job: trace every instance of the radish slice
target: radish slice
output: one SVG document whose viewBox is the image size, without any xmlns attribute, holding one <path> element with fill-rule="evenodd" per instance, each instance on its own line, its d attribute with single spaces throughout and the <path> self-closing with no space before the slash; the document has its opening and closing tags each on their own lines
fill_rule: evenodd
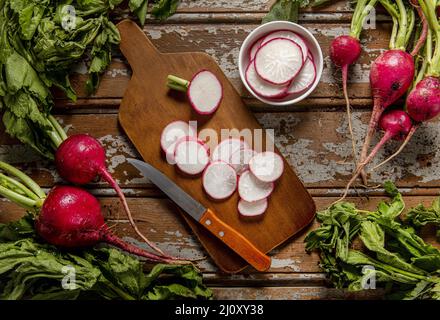
<svg viewBox="0 0 440 320">
<path fill-rule="evenodd" d="M 235 191 L 237 187 L 237 176 L 234 169 L 228 164 L 222 161 L 217 161 L 210 164 L 206 169 L 203 175 L 203 185 L 204 189 L 208 195 L 214 199 L 218 200 L 222 200 L 227 198 L 231 196 Z"/>
<path fill-rule="evenodd" d="M 239 178 L 238 189 L 239 194 L 242 199 L 249 202 L 253 202 L 268 198 L 273 191 L 274 187 L 274 183 L 269 183 L 263 182 L 258 179 L 249 171 L 245 171 Z"/>
<path fill-rule="evenodd" d="M 211 157 L 212 161 L 222 161 L 228 163 L 232 154 L 241 149 L 247 149 L 249 148 L 248 144 L 244 141 L 236 138 L 229 138 L 225 140 L 224 140 L 217 145 L 212 153 Z"/>
<path fill-rule="evenodd" d="M 206 70 L 202 70 L 194 75 L 192 79 L 188 88 L 187 94 L 191 104 L 194 110 L 198 113 L 204 115 L 208 115 L 214 113 L 217 109 L 220 104 L 223 97 L 223 89 L 222 85 L 217 77 L 211 72 Z"/>
<path fill-rule="evenodd" d="M 265 80 L 273 84 L 286 84 L 292 80 L 300 71 L 304 63 L 303 54 L 299 45 L 290 39 L 280 38 L 275 38 L 262 45 L 257 52 L 254 62 L 256 71 L 259 76 Z"/>
<path fill-rule="evenodd" d="M 253 202 L 248 202 L 242 199 L 241 198 L 238 204 L 238 209 L 239 213 L 243 216 L 249 217 L 253 217 L 261 215 L 266 211 L 268 206 L 268 202 L 267 198 L 261 200 Z"/>
<path fill-rule="evenodd" d="M 250 170 L 257 179 L 263 182 L 273 182 L 277 180 L 282 175 L 284 168 L 284 164 L 282 158 L 278 154 L 271 152 L 262 152 L 253 157 L 250 161 L 249 166 Z"/>
<path fill-rule="evenodd" d="M 176 144 L 177 141 L 182 138 L 188 136 L 196 137 L 196 130 L 187 123 L 183 121 L 174 121 L 166 126 L 162 132 L 160 141 L 162 150 L 166 153 L 167 160 L 170 164 L 174 164 L 174 156 Z"/>
<path fill-rule="evenodd" d="M 307 56 L 310 60 L 314 62 L 315 60 L 313 55 L 309 49 Z"/>
<path fill-rule="evenodd" d="M 295 94 L 300 93 L 306 90 L 315 82 L 316 76 L 316 68 L 314 62 L 308 58 L 305 63 L 301 71 L 300 72 L 291 83 L 287 90 L 287 94 Z"/>
<path fill-rule="evenodd" d="M 183 172 L 190 175 L 196 175 L 200 173 L 205 169 L 209 162 L 209 148 L 201 141 L 196 138 L 192 137 L 183 137 L 176 143 L 175 154 L 174 156 L 177 167 Z"/>
<path fill-rule="evenodd" d="M 302 37 L 296 33 L 292 31 L 286 30 L 279 30 L 271 33 L 266 36 L 262 42 L 261 45 L 263 45 L 272 40 L 278 38 L 290 39 L 299 45 L 302 51 L 304 60 L 307 57 L 308 53 L 308 47 L 306 43 Z"/>
<path fill-rule="evenodd" d="M 238 150 L 232 154 L 229 161 L 230 165 L 234 168 L 237 174 L 240 175 L 245 171 L 249 169 L 249 162 L 257 153 L 257 152 L 251 149 L 242 149 Z"/>
<path fill-rule="evenodd" d="M 251 61 L 246 71 L 246 80 L 247 82 L 254 92 L 263 97 L 270 98 L 279 98 L 285 96 L 287 91 L 288 85 L 276 85 L 269 83 L 265 81 L 256 73 L 254 61 Z"/>
<path fill-rule="evenodd" d="M 251 47 L 249 51 L 249 61 L 255 60 L 254 59 L 256 54 L 261 45 L 262 42 L 264 38 L 259 38 L 261 39 L 256 40 Z"/>
</svg>

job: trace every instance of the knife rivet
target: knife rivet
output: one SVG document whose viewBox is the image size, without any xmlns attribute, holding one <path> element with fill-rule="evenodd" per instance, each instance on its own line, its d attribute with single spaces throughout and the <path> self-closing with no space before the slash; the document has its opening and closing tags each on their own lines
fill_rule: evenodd
<svg viewBox="0 0 440 320">
<path fill-rule="evenodd" d="M 219 234 L 220 237 L 222 237 L 226 234 L 222 231 L 220 231 Z"/>
<path fill-rule="evenodd" d="M 211 225 L 211 220 L 207 219 L 209 220 L 206 220 L 206 223 L 205 221 L 206 225 Z"/>
</svg>

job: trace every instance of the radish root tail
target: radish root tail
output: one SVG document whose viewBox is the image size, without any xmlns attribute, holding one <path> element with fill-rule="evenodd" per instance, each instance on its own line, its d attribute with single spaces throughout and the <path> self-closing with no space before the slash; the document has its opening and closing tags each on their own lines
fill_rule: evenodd
<svg viewBox="0 0 440 320">
<path fill-rule="evenodd" d="M 349 130 L 352 146 L 353 160 L 355 164 L 357 163 L 356 156 L 356 142 L 353 131 L 351 112 L 351 107 L 348 92 L 347 86 L 348 76 L 348 65 L 344 65 L 342 68 L 342 80 L 344 97 L 346 102 L 346 108 L 348 123 Z"/>
</svg>

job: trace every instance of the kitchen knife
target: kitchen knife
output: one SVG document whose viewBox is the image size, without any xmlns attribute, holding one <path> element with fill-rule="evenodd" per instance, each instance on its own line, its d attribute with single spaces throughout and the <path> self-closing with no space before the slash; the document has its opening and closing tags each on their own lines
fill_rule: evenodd
<svg viewBox="0 0 440 320">
<path fill-rule="evenodd" d="M 135 159 L 127 159 L 128 162 L 138 169 L 141 173 L 160 189 L 184 211 L 201 224 L 215 236 L 255 268 L 259 271 L 265 271 L 269 269 L 271 264 L 271 259 L 257 248 L 247 239 L 240 233 L 225 223 L 210 209 L 205 207 L 193 198 L 162 173 L 150 165 L 142 161 Z"/>
</svg>

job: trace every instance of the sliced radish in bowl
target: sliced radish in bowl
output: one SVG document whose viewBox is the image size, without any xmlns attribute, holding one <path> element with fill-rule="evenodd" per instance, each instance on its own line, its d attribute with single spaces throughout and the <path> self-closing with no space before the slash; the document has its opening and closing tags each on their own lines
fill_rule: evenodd
<svg viewBox="0 0 440 320">
<path fill-rule="evenodd" d="M 287 92 L 288 85 L 284 84 L 285 85 L 277 85 L 269 83 L 261 78 L 256 72 L 255 67 L 254 61 L 251 61 L 246 71 L 246 80 L 249 85 L 255 93 L 263 97 L 268 98 L 280 98 L 286 95 L 286 90 Z"/>
<path fill-rule="evenodd" d="M 244 141 L 240 139 L 234 138 L 229 138 L 220 142 L 214 149 L 211 157 L 212 161 L 223 161 L 227 163 L 229 163 L 230 158 L 232 154 L 241 149 L 247 149 L 249 148 L 248 144 Z"/>
<path fill-rule="evenodd" d="M 249 51 L 249 61 L 255 60 L 254 59 L 256 54 L 261 45 L 261 44 L 264 39 L 264 37 L 255 41 L 251 47 Z"/>
<path fill-rule="evenodd" d="M 306 61 L 300 72 L 291 83 L 287 90 L 286 94 L 295 94 L 300 93 L 309 88 L 314 82 L 316 78 L 316 68 L 314 62 L 308 57 Z"/>
<path fill-rule="evenodd" d="M 240 199 L 238 205 L 238 210 L 241 215 L 247 217 L 253 217 L 261 215 L 266 211 L 268 206 L 268 202 L 267 197 L 263 199 L 258 201 L 250 202 Z"/>
<path fill-rule="evenodd" d="M 234 169 L 228 164 L 222 161 L 217 161 L 211 163 L 205 170 L 203 177 L 203 186 L 206 193 L 212 198 L 217 200 L 221 200 L 225 199 L 229 197 L 236 191 L 237 185 L 237 176 Z"/>
<path fill-rule="evenodd" d="M 293 41 L 300 46 L 303 56 L 303 60 L 307 57 L 309 49 L 306 43 L 302 37 L 296 33 L 292 31 L 288 30 L 278 30 L 268 34 L 261 43 L 261 45 L 263 45 L 272 40 L 277 38 L 281 38 L 288 39 Z"/>
<path fill-rule="evenodd" d="M 240 197 L 244 200 L 248 202 L 253 202 L 261 200 L 266 198 L 270 196 L 274 189 L 274 184 L 272 183 L 263 182 L 258 179 L 249 171 L 245 171 L 239 178 L 238 189 Z"/>
<path fill-rule="evenodd" d="M 211 72 L 207 70 L 202 70 L 194 75 L 188 87 L 187 94 L 191 104 L 195 111 L 200 114 L 204 115 L 208 115 L 214 113 L 219 106 L 222 100 L 223 96 L 223 88 L 221 83 L 217 77 Z"/>
<path fill-rule="evenodd" d="M 229 161 L 230 165 L 234 168 L 238 175 L 240 175 L 245 171 L 249 169 L 249 162 L 257 153 L 257 152 L 251 149 L 242 149 L 235 151 L 231 156 Z"/>
<path fill-rule="evenodd" d="M 204 169 L 205 169 L 209 162 L 209 148 L 201 141 L 196 138 L 192 137 L 184 137 L 179 140 L 176 144 L 175 153 L 174 157 L 177 167 L 183 172 L 189 175 L 196 175 L 202 173 Z"/>
<path fill-rule="evenodd" d="M 254 62 L 257 74 L 267 82 L 280 85 L 289 83 L 300 71 L 304 63 L 303 53 L 299 45 L 290 39 L 280 38 L 276 38 L 267 42 L 259 48 L 256 54 Z"/>
<path fill-rule="evenodd" d="M 166 126 L 162 132 L 160 141 L 162 150 L 165 152 L 167 160 L 170 164 L 174 164 L 174 156 L 176 144 L 177 141 L 182 138 L 188 136 L 196 137 L 196 130 L 187 123 L 183 121 L 174 121 Z"/>
<path fill-rule="evenodd" d="M 262 152 L 253 157 L 249 162 L 249 166 L 250 170 L 255 177 L 260 181 L 268 183 L 273 182 L 280 178 L 284 170 L 284 163 L 282 158 L 277 154 L 273 152 Z"/>
</svg>

